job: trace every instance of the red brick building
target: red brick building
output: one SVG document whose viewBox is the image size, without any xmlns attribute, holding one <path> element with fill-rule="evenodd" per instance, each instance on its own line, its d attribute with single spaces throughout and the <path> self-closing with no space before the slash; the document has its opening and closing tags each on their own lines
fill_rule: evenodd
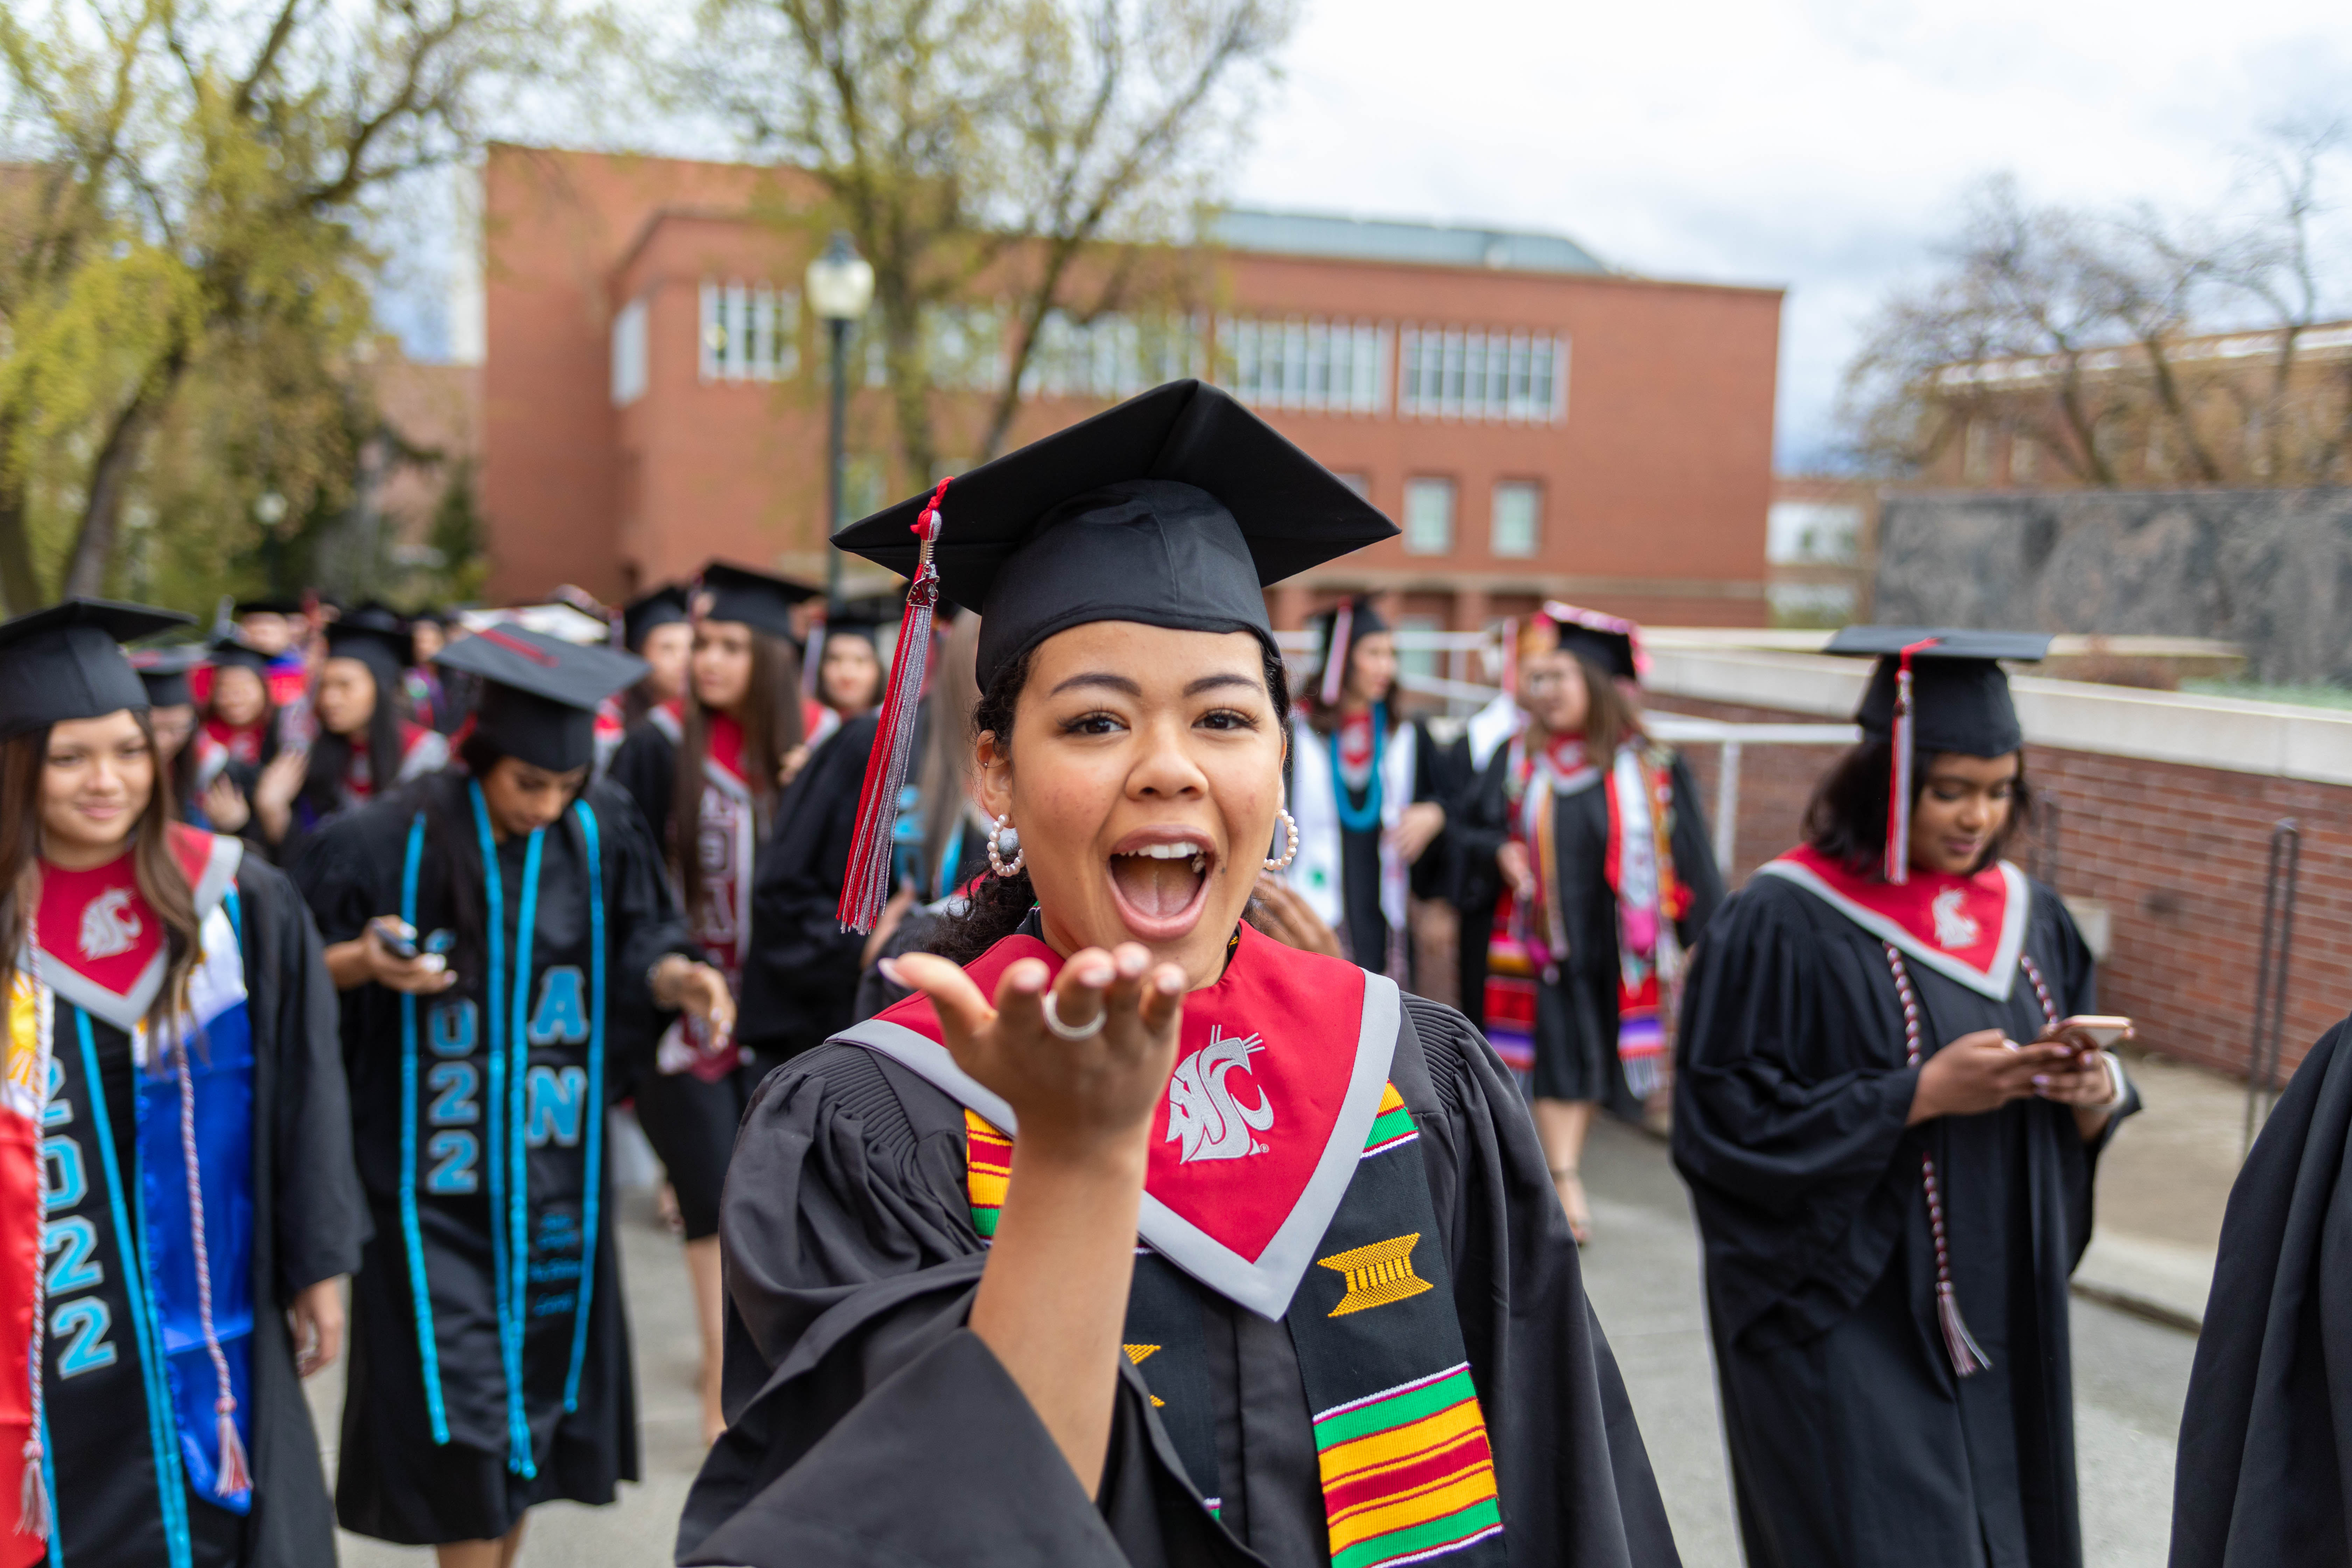
<svg viewBox="0 0 2352 1568">
<path fill-rule="evenodd" d="M 1654 622 L 1752 626 L 1766 622 L 1766 543 L 1780 291 L 1627 278 L 1556 237 L 1256 213 L 1227 215 L 1191 312 L 1049 323 L 1012 436 L 1026 441 L 1172 375 L 1205 373 L 1230 387 L 1399 521 L 1406 535 L 1334 564 L 1276 595 L 1278 623 L 1295 626 L 1315 600 L 1344 588 L 1393 593 L 1398 612 L 1423 625 L 1467 628 L 1557 595 Z M 821 570 L 825 489 L 821 338 L 800 307 L 799 280 L 820 231 L 788 221 L 818 203 L 810 181 L 788 170 L 497 146 L 483 174 L 485 357 L 481 489 L 497 595 L 529 595 L 566 579 L 609 596 L 685 573 L 715 553 L 810 575 Z M 915 487 L 897 468 L 887 392 L 869 371 L 851 399 L 852 509 Z M 973 356 L 958 398 L 976 411 L 1002 366 L 984 299 L 957 323 Z"/>
</svg>

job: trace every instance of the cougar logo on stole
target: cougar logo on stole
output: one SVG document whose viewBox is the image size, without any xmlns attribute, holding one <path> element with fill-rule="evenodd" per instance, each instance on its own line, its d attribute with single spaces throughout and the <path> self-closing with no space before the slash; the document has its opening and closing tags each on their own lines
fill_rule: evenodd
<svg viewBox="0 0 2352 1568">
<path fill-rule="evenodd" d="M 1935 898 L 1931 905 L 1937 942 L 1946 950 L 1965 950 L 1975 946 L 1982 936 L 1979 922 L 1963 910 L 1964 891 L 1958 888 L 1948 888 Z"/>
<path fill-rule="evenodd" d="M 85 958 L 95 960 L 117 955 L 131 951 L 143 930 L 140 918 L 128 908 L 132 895 L 128 889 L 115 888 L 103 892 L 84 909 L 78 944 Z"/>
<path fill-rule="evenodd" d="M 1246 1072 L 1249 1055 L 1265 1048 L 1258 1035 L 1225 1038 L 1217 1026 L 1212 1026 L 1210 1042 L 1178 1065 L 1170 1081 L 1167 1140 L 1182 1140 L 1180 1164 L 1200 1160 L 1232 1159 L 1264 1152 L 1266 1146 L 1252 1135 L 1270 1129 L 1275 1119 L 1269 1097 L 1262 1088 L 1255 1107 L 1240 1105 L 1226 1079 L 1236 1069 Z"/>
</svg>

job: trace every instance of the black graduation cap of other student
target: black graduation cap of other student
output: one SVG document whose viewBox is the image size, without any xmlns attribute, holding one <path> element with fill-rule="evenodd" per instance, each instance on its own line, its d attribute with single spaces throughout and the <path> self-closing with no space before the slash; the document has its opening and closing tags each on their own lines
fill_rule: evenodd
<svg viewBox="0 0 2352 1568">
<path fill-rule="evenodd" d="M 1331 605 L 1310 618 L 1309 627 L 1323 656 L 1317 696 L 1326 709 L 1336 705 L 1343 692 L 1349 664 L 1358 641 L 1364 637 L 1388 632 L 1392 629 L 1378 612 L 1370 595 L 1358 595 Z"/>
<path fill-rule="evenodd" d="M 865 787 L 840 910 L 845 925 L 868 930 L 887 894 L 887 828 L 881 819 L 900 787 L 936 602 L 942 595 L 982 614 L 975 674 L 983 690 L 1051 635 L 1083 624 L 1125 620 L 1170 629 L 1254 633 L 1271 655 L 1277 653 L 1263 595 L 1265 586 L 1399 531 L 1352 489 L 1224 392 L 1189 379 L 1156 388 L 842 530 L 837 545 L 914 579 Z"/>
<path fill-rule="evenodd" d="M 594 711 L 604 698 L 639 680 L 649 668 L 643 659 L 605 647 L 573 644 L 516 626 L 487 627 L 442 649 L 433 663 L 478 678 L 483 685 L 473 720 L 475 730 L 503 753 L 555 773 L 585 767 L 594 759 Z"/>
<path fill-rule="evenodd" d="M 369 602 L 349 611 L 327 626 L 326 637 L 330 657 L 359 658 L 374 668 L 380 682 L 397 684 L 403 673 L 415 663 L 414 638 L 408 622 L 396 612 L 380 603 Z"/>
<path fill-rule="evenodd" d="M 1632 622 L 1599 612 L 1549 601 L 1538 614 L 1555 629 L 1558 648 L 1580 658 L 1618 680 L 1639 681 L 1641 662 L 1637 640 L 1639 628 Z"/>
<path fill-rule="evenodd" d="M 206 646 L 208 660 L 215 668 L 241 668 L 249 670 L 266 680 L 270 671 L 270 662 L 268 657 L 239 638 L 227 636 L 215 636 Z"/>
<path fill-rule="evenodd" d="M 939 593 L 982 614 L 977 675 L 982 687 L 1048 637 L 1079 624 L 1118 619 L 1181 630 L 1251 631 L 1274 648 L 1263 588 L 1397 532 L 1396 527 L 1329 471 L 1222 390 L 1189 380 L 1170 383 L 950 480 L 939 494 L 942 520 L 934 548 Z M 913 577 L 922 545 L 912 527 L 931 505 L 929 497 L 916 497 L 842 530 L 839 547 Z"/>
<path fill-rule="evenodd" d="M 658 626 L 674 624 L 688 624 L 691 618 L 688 593 L 683 584 L 666 584 L 629 602 L 622 610 L 623 644 L 632 654 L 641 650 L 647 636 Z"/>
<path fill-rule="evenodd" d="M 698 580 L 692 603 L 702 620 L 744 624 L 756 631 L 797 644 L 799 639 L 793 625 L 792 607 L 821 595 L 824 590 L 782 577 L 714 560 L 704 568 Z"/>
<path fill-rule="evenodd" d="M 100 717 L 125 710 L 144 711 L 152 706 L 148 691 L 121 644 L 192 623 L 189 616 L 143 605 L 90 599 L 73 599 L 0 623 L 0 740 L 20 735 L 60 722 Z"/>
<path fill-rule="evenodd" d="M 257 615 L 290 616 L 305 614 L 303 604 L 298 599 L 283 596 L 267 595 L 236 602 L 233 606 L 233 615 L 236 619 Z"/>
<path fill-rule="evenodd" d="M 1913 782 L 1919 759 L 1941 752 L 1995 759 L 2021 749 L 2024 737 L 2000 660 L 2036 663 L 2046 656 L 2052 639 L 2047 634 L 1856 625 L 1838 632 L 1825 647 L 1830 654 L 1876 658 L 1877 663 L 1854 719 L 1867 738 L 1891 745 L 1893 774 L 1884 875 L 1889 883 L 1907 883 Z"/>
<path fill-rule="evenodd" d="M 194 705 L 194 700 L 189 681 L 190 673 L 206 659 L 202 647 L 175 647 L 133 650 L 127 654 L 144 688 L 151 709 Z"/>
</svg>

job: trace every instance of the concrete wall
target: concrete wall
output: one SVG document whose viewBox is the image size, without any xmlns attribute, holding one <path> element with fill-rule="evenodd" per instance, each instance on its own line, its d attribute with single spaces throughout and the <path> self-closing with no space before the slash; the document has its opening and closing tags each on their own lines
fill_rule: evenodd
<svg viewBox="0 0 2352 1568">
<path fill-rule="evenodd" d="M 2248 676 L 2268 682 L 2352 681 L 2352 638 L 2344 634 L 2352 610 L 2352 489 L 1891 496 L 1882 512 L 1874 606 L 1878 623 L 2215 637 L 2241 644 L 2249 657 Z"/>
</svg>

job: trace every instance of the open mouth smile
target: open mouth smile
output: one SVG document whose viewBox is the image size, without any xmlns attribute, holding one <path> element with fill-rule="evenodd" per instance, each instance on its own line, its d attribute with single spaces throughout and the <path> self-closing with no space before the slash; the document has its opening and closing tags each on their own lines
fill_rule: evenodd
<svg viewBox="0 0 2352 1568">
<path fill-rule="evenodd" d="M 1199 920 L 1217 855 L 1207 836 L 1199 830 L 1171 826 L 1139 829 L 1121 840 L 1108 857 L 1109 886 L 1122 921 L 1138 939 L 1149 943 L 1179 940 L 1190 931 Z"/>
</svg>

